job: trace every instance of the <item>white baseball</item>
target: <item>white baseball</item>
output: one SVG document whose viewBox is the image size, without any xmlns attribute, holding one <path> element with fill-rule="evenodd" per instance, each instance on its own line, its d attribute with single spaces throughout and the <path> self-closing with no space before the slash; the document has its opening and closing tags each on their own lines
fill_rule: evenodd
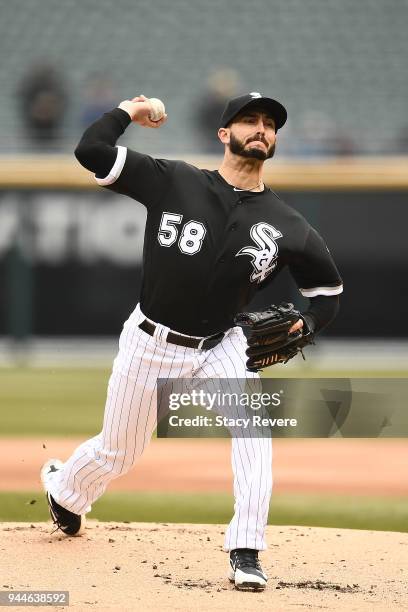
<svg viewBox="0 0 408 612">
<path fill-rule="evenodd" d="M 148 100 L 150 104 L 151 108 L 151 110 L 149 114 L 149 119 L 152 121 L 159 121 L 165 114 L 165 108 L 164 104 L 160 99 L 156 98 L 149 98 Z"/>
</svg>

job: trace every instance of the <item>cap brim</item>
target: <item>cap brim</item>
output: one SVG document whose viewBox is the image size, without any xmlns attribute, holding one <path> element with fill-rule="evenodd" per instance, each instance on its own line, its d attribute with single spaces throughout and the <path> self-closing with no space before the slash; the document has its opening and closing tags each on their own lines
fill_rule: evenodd
<svg viewBox="0 0 408 612">
<path fill-rule="evenodd" d="M 280 129 L 287 121 L 287 112 L 284 106 L 276 100 L 266 97 L 262 97 L 251 100 L 247 103 L 242 106 L 232 117 L 228 118 L 228 121 L 224 121 L 222 127 L 226 127 L 230 123 L 232 122 L 235 117 L 245 109 L 249 108 L 253 106 L 262 106 L 268 111 L 275 122 L 275 126 L 276 130 Z"/>
</svg>

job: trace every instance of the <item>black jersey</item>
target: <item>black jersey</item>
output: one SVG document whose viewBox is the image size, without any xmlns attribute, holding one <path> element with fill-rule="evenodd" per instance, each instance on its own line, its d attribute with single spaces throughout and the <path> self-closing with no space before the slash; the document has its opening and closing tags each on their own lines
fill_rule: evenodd
<svg viewBox="0 0 408 612">
<path fill-rule="evenodd" d="M 336 267 L 323 239 L 301 214 L 286 204 L 267 186 L 263 192 L 239 190 L 228 184 L 217 171 L 201 170 L 182 161 L 158 159 L 118 146 L 116 160 L 108 176 L 96 179 L 98 183 L 118 193 L 128 195 L 147 207 L 147 220 L 144 240 L 141 309 L 147 317 L 179 332 L 190 335 L 205 336 L 224 331 L 233 325 L 233 316 L 245 308 L 256 292 L 272 281 L 283 267 L 287 265 L 302 294 L 307 297 L 338 295 L 342 290 L 342 282 Z"/>
</svg>

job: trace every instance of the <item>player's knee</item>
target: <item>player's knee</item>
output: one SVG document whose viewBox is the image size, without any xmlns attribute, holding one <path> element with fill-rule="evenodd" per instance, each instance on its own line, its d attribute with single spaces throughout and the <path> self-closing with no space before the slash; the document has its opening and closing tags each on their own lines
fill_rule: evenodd
<svg viewBox="0 0 408 612">
<path fill-rule="evenodd" d="M 136 461 L 134 460 L 132 456 L 125 456 L 121 455 L 123 456 L 118 457 L 112 466 L 112 471 L 116 476 L 120 476 L 125 474 L 131 470 L 134 465 Z"/>
<path fill-rule="evenodd" d="M 136 461 L 136 459 L 133 452 L 128 452 L 117 449 L 101 449 L 98 454 L 99 463 L 101 468 L 104 468 L 105 472 L 115 478 L 128 472 L 133 466 Z"/>
</svg>

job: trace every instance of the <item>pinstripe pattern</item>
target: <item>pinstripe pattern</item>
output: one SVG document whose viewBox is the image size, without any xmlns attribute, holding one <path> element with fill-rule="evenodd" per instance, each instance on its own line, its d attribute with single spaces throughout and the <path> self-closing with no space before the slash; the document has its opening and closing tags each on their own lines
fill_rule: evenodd
<svg viewBox="0 0 408 612">
<path fill-rule="evenodd" d="M 144 451 L 156 426 L 157 414 L 156 384 L 158 377 L 165 380 L 190 378 L 202 382 L 210 378 L 211 392 L 260 392 L 258 375 L 246 371 L 245 361 L 246 340 L 240 328 L 231 329 L 220 344 L 210 351 L 201 351 L 169 344 L 165 340 L 168 329 L 159 325 L 154 337 L 149 336 L 137 326 L 144 318 L 138 306 L 125 323 L 119 339 L 119 351 L 115 359 L 108 386 L 103 425 L 101 432 L 78 447 L 60 471 L 49 474 L 48 490 L 61 505 L 78 514 L 83 514 L 103 493 L 111 480 L 130 470 Z M 272 488 L 272 445 L 270 437 L 247 437 L 234 430 L 231 458 L 234 479 L 233 484 L 235 501 L 233 517 L 226 531 L 224 545 L 226 551 L 236 548 L 250 548 L 261 550 L 266 548 L 264 537 Z M 226 417 L 247 415 L 241 406 L 225 406 L 219 410 Z M 230 388 L 228 380 L 233 380 L 234 389 Z"/>
<path fill-rule="evenodd" d="M 263 551 L 267 546 L 264 537 L 272 488 L 272 440 L 267 436 L 258 438 L 241 436 L 235 432 L 232 442 L 232 465 L 234 477 L 234 494 L 235 500 L 234 515 L 225 533 L 224 550 L 228 551 L 237 548 L 251 548 Z M 213 379 L 222 378 L 221 391 L 226 392 L 238 391 L 257 392 L 261 390 L 257 374 L 246 371 L 246 341 L 240 328 L 234 328 L 228 336 L 216 347 L 209 354 L 201 369 L 196 372 L 194 376 Z M 225 407 L 224 415 L 238 417 L 247 416 L 246 412 L 236 406 L 234 407 Z M 237 389 L 235 385 L 237 380 L 244 382 L 246 378 L 246 389 L 243 385 Z M 234 380 L 234 389 L 228 388 L 228 379 Z"/>
</svg>

